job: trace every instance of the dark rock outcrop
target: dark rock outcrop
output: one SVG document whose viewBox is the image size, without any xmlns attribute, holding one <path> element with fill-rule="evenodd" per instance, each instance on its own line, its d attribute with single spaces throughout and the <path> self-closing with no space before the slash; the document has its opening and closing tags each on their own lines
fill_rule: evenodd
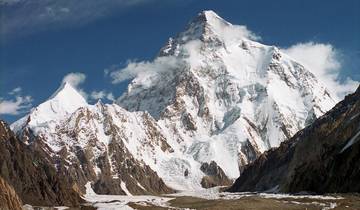
<svg viewBox="0 0 360 210">
<path fill-rule="evenodd" d="M 27 204 L 43 206 L 64 205 L 69 206 L 78 206 L 82 200 L 79 195 L 75 190 L 75 186 L 66 180 L 64 175 L 58 173 L 50 161 L 50 157 L 46 156 L 44 151 L 41 152 L 35 144 L 33 148 L 31 148 L 19 140 L 4 121 L 0 120 L 0 176 L 14 188 L 24 204 Z"/>
<path fill-rule="evenodd" d="M 223 171 L 217 164 L 215 161 L 211 161 L 209 165 L 209 163 L 203 163 L 200 168 L 202 172 L 206 174 L 207 175 L 203 177 L 201 183 L 202 187 L 207 188 L 209 188 L 217 186 L 227 186 L 232 184 L 232 181 L 227 177 Z"/>
<path fill-rule="evenodd" d="M 244 171 L 229 190 L 230 192 L 243 191 L 264 191 L 268 190 L 293 193 L 302 192 L 328 193 L 329 192 L 360 192 L 360 166 L 359 162 L 360 156 L 360 86 L 355 93 L 347 96 L 331 110 L 287 141 L 283 142 L 279 148 L 270 150 L 264 153 L 251 164 L 246 167 Z"/>
<path fill-rule="evenodd" d="M 4 179 L 0 177 L 0 209 L 3 210 L 22 210 L 22 205 L 21 201 L 15 191 Z"/>
</svg>

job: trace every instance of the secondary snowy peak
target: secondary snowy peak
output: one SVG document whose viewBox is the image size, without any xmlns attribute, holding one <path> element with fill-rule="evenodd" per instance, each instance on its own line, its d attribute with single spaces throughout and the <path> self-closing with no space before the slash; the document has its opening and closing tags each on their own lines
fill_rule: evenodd
<svg viewBox="0 0 360 210">
<path fill-rule="evenodd" d="M 39 121 L 39 123 L 60 119 L 65 116 L 72 113 L 80 107 L 88 105 L 83 96 L 69 83 L 65 82 L 58 89 L 48 100 L 41 104 L 33 110 L 32 110 L 30 115 L 34 118 Z"/>
<path fill-rule="evenodd" d="M 69 102 L 68 104 L 72 103 L 73 104 L 86 104 L 86 100 L 84 98 L 70 83 L 66 82 L 64 82 L 58 89 L 49 99 L 50 100 L 52 99 L 61 100 L 66 103 Z"/>
<path fill-rule="evenodd" d="M 93 105 L 88 104 L 78 91 L 68 83 L 64 83 L 49 99 L 32 110 L 30 114 L 11 125 L 19 137 L 32 148 L 42 149 L 50 157 L 58 171 L 68 174 L 68 178 L 74 180 L 81 190 L 88 181 L 95 183 L 94 189 L 99 193 L 123 194 L 125 189 L 129 190 L 131 194 L 168 193 L 173 192 L 162 180 L 154 170 L 160 167 L 155 164 L 167 158 L 166 154 L 172 151 L 155 120 L 145 112 L 129 112 L 115 104 L 105 104 L 100 101 Z"/>
<path fill-rule="evenodd" d="M 59 120 L 62 120 L 66 116 L 72 113 L 79 108 L 83 106 L 87 106 L 88 105 L 86 101 L 82 95 L 69 83 L 65 82 L 58 89 L 48 100 L 42 103 L 38 106 L 32 109 L 30 113 L 26 116 L 13 124 L 11 126 L 14 131 L 17 131 L 27 124 L 31 127 L 47 126 L 50 124 L 46 124 Z"/>
</svg>

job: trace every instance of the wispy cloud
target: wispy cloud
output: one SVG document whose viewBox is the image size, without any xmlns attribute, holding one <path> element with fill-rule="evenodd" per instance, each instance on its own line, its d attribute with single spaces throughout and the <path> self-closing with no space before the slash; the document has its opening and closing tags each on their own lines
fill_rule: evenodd
<svg viewBox="0 0 360 210">
<path fill-rule="evenodd" d="M 181 65 L 184 61 L 183 59 L 172 56 L 168 56 L 164 57 L 159 57 L 152 61 L 142 61 L 138 62 L 134 61 L 128 61 L 126 67 L 117 69 L 114 68 L 110 70 L 104 69 L 105 75 L 109 75 L 112 79 L 112 83 L 115 84 L 120 83 L 126 80 L 134 78 L 138 76 L 142 76 L 148 78 L 152 76 L 155 76 L 161 72 L 170 71 L 176 68 Z"/>
<path fill-rule="evenodd" d="M 62 83 L 64 83 L 66 82 L 72 85 L 73 87 L 78 88 L 78 86 L 84 82 L 86 78 L 86 75 L 83 73 L 77 72 L 73 72 L 71 73 L 70 73 L 64 76 L 64 79 L 63 77 Z"/>
<path fill-rule="evenodd" d="M 1 22 L 2 20 L 0 34 L 5 34 L 11 36 L 33 32 L 51 27 L 52 28 L 68 26 L 82 24 L 90 22 L 99 18 L 107 16 L 119 11 L 119 10 L 131 7 L 140 4 L 150 2 L 155 0 L 105 0 L 101 1 L 95 0 L 80 1 L 72 0 L 39 0 L 35 1 L 19 0 L 0 0 Z"/>
<path fill-rule="evenodd" d="M 62 83 L 64 83 L 66 82 L 70 84 L 76 89 L 77 89 L 82 96 L 86 99 L 88 98 L 88 94 L 82 89 L 80 87 L 81 84 L 85 82 L 86 78 L 86 75 L 84 73 L 76 72 L 72 72 L 66 75 L 65 75 L 62 81 Z"/>
<path fill-rule="evenodd" d="M 31 103 L 33 100 L 31 96 L 27 95 L 22 95 L 22 91 L 21 87 L 17 87 L 10 91 L 8 94 L 9 97 L 12 97 L 12 99 L 8 99 L 0 98 L 0 114 L 9 115 L 18 115 L 23 113 L 27 111 L 31 108 L 32 104 Z"/>
<path fill-rule="evenodd" d="M 81 88 L 81 85 L 85 82 L 86 78 L 86 76 L 84 73 L 76 72 L 71 72 L 63 77 L 62 82 L 62 84 L 66 82 L 70 84 L 87 100 L 94 100 L 105 99 L 110 101 L 114 101 L 115 99 L 114 95 L 110 92 L 106 90 L 103 90 L 99 91 L 95 90 L 90 93 Z"/>
<path fill-rule="evenodd" d="M 340 77 L 342 68 L 342 64 L 341 53 L 337 50 L 330 44 L 317 43 L 311 42 L 303 43 L 296 44 L 286 49 L 283 49 L 284 52 L 292 57 L 307 67 L 319 80 L 325 84 L 325 85 L 333 94 L 339 100 L 343 99 L 345 95 L 355 91 L 360 82 L 355 81 L 350 78 L 344 78 L 346 79 Z"/>
<path fill-rule="evenodd" d="M 102 91 L 92 91 L 90 95 L 90 98 L 94 100 L 105 99 L 112 101 L 116 100 L 115 99 L 114 95 L 112 93 L 105 90 L 100 90 Z"/>
<path fill-rule="evenodd" d="M 22 90 L 22 88 L 21 87 L 17 87 L 15 88 L 8 93 L 11 95 L 15 95 L 19 94 Z"/>
</svg>

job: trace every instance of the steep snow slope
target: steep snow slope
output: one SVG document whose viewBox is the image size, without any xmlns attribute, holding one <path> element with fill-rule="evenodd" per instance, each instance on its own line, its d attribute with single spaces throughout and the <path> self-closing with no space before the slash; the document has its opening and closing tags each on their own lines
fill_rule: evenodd
<svg viewBox="0 0 360 210">
<path fill-rule="evenodd" d="M 194 190 L 227 182 L 238 177 L 243 166 L 271 147 L 275 147 L 333 106 L 334 102 L 326 90 L 308 70 L 273 46 L 268 46 L 255 42 L 256 37 L 248 32 L 243 27 L 230 24 L 211 11 L 204 11 L 191 21 L 184 32 L 173 38 L 163 47 L 153 62 L 140 64 L 141 72 L 133 79 L 126 92 L 118 99 L 117 104 L 101 104 L 89 105 L 74 88 L 66 84 L 47 101 L 32 110 L 30 114 L 14 123 L 11 127 L 20 135 L 24 136 L 29 144 L 36 140 L 43 142 L 48 153 L 52 155 L 59 169 L 66 168 L 84 192 L 87 181 L 93 181 L 96 193 L 116 193 L 125 194 L 127 190 L 131 194 L 171 192 L 165 184 L 175 189 L 184 190 Z"/>
</svg>

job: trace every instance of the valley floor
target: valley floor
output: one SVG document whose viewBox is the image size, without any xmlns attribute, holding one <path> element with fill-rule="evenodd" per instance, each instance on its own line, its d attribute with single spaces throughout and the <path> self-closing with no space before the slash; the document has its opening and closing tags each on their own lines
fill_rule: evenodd
<svg viewBox="0 0 360 210">
<path fill-rule="evenodd" d="M 88 188 L 87 193 L 84 198 L 89 202 L 78 209 L 90 210 L 97 209 L 107 210 L 116 209 L 138 209 L 142 210 L 165 209 L 228 209 L 251 210 L 270 210 L 274 209 L 295 210 L 305 209 L 312 210 L 328 210 L 332 209 L 337 210 L 343 209 L 350 210 L 360 209 L 360 194 L 340 194 L 324 195 L 320 196 L 316 195 L 293 195 L 283 194 L 261 193 L 229 193 L 219 192 L 219 188 L 214 188 L 198 192 L 183 192 L 169 195 L 159 196 L 133 196 L 111 195 L 101 195 L 95 194 L 92 190 Z M 29 206 L 25 206 L 29 209 L 38 209 Z M 58 209 L 68 209 L 65 207 L 58 207 Z M 39 208 L 43 210 L 48 208 Z"/>
</svg>

